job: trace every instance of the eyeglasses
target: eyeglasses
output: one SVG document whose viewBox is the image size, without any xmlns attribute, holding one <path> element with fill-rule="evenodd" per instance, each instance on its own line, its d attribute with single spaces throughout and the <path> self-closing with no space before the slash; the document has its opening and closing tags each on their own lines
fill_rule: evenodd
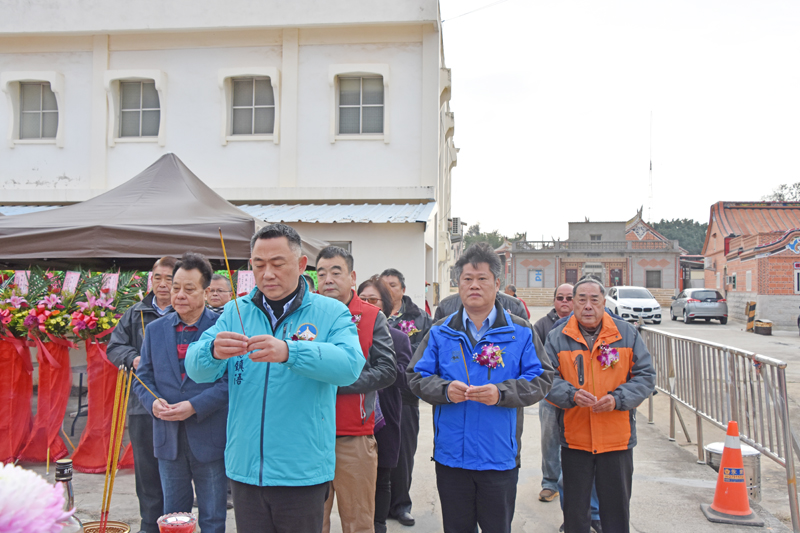
<svg viewBox="0 0 800 533">
<path fill-rule="evenodd" d="M 560 295 L 555 298 L 558 301 L 563 301 L 565 300 L 569 302 L 573 300 L 573 297 L 571 296 L 560 296 Z"/>
<path fill-rule="evenodd" d="M 229 290 L 215 289 L 209 289 L 209 293 L 212 294 L 227 294 L 233 292 Z"/>
<path fill-rule="evenodd" d="M 373 305 L 376 305 L 377 303 L 383 301 L 379 298 L 369 297 L 360 297 L 361 300 L 369 303 Z"/>
</svg>

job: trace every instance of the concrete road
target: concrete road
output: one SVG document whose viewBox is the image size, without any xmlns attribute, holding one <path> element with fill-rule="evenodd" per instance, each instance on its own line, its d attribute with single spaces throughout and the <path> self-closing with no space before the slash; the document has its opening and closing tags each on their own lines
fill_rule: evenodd
<svg viewBox="0 0 800 533">
<path fill-rule="evenodd" d="M 652 533 L 693 532 L 753 532 L 753 528 L 710 524 L 701 513 L 699 504 L 713 501 L 717 474 L 709 467 L 697 464 L 696 447 L 686 441 L 687 436 L 679 432 L 675 443 L 667 440 L 669 403 L 660 395 L 654 399 L 654 424 L 647 424 L 647 402 L 638 409 L 638 444 L 634 453 L 635 468 L 631 512 L 632 531 Z M 513 531 L 521 533 L 556 532 L 563 519 L 558 502 L 544 503 L 538 501 L 541 480 L 538 406 L 526 409 L 521 469 Z M 743 326 L 696 323 L 689 325 L 667 320 L 658 327 L 664 330 L 728 344 L 768 355 L 789 362 L 790 395 L 800 399 L 800 339 L 796 331 L 776 331 L 772 337 L 764 337 L 742 332 Z M 393 533 L 430 533 L 442 531 L 433 464 L 430 459 L 432 454 L 432 419 L 430 407 L 422 405 L 421 410 L 420 435 L 412 488 L 413 513 L 417 522 L 413 528 L 389 520 L 389 531 Z M 763 496 L 761 505 L 751 502 L 752 507 L 766 522 L 768 531 L 791 531 L 784 471 L 768 459 L 762 459 Z M 111 519 L 126 521 L 138 532 L 138 505 L 135 495 L 133 474 L 122 472 L 117 478 L 112 502 Z M 101 501 L 104 476 L 76 474 L 74 483 L 79 517 L 84 520 L 97 518 Z M 706 442 L 724 440 L 724 434 L 704 423 Z M 684 410 L 690 440 L 696 443 L 694 417 Z M 547 308 L 531 308 L 533 321 L 547 313 Z M 76 444 L 86 419 L 80 419 L 74 440 Z M 231 510 L 228 516 L 228 531 L 236 531 Z M 337 533 L 342 530 L 335 515 L 332 530 Z M 32 469 L 44 475 L 44 465 L 34 465 Z M 800 429 L 800 417 L 793 426 Z M 800 413 L 800 407 L 792 400 L 793 406 Z M 75 410 L 74 399 L 68 411 Z M 53 479 L 52 468 L 48 479 Z"/>
</svg>

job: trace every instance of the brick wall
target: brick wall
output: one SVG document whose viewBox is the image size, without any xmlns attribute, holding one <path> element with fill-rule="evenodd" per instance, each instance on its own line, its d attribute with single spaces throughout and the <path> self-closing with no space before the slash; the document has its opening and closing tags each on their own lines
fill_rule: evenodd
<svg viewBox="0 0 800 533">
<path fill-rule="evenodd" d="M 553 304 L 553 298 L 554 288 L 518 288 L 517 293 L 517 297 L 524 300 L 528 306 L 541 307 L 551 307 Z"/>
</svg>

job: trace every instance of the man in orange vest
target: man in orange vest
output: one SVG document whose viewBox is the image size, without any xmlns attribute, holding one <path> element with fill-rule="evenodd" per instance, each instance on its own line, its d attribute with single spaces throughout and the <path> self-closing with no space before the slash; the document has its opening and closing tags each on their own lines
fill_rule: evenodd
<svg viewBox="0 0 800 533">
<path fill-rule="evenodd" d="M 358 331 L 361 348 L 367 361 L 357 381 L 350 386 L 338 388 L 336 407 L 336 462 L 335 475 L 325 506 L 323 533 L 330 532 L 330 514 L 335 493 L 337 498 L 343 533 L 374 533 L 374 519 L 377 466 L 377 446 L 374 436 L 375 412 L 377 391 L 393 384 L 396 377 L 395 355 L 386 317 L 381 313 L 379 308 L 361 300 L 355 293 L 356 273 L 353 269 L 353 256 L 341 247 L 328 246 L 319 253 L 316 263 L 319 294 L 339 300 L 348 307 Z"/>
<path fill-rule="evenodd" d="M 558 416 L 561 447 L 561 458 L 564 492 L 563 496 L 564 532 L 569 533 L 590 531 L 590 500 L 593 484 L 597 490 L 600 520 L 603 532 L 629 532 L 630 504 L 633 464 L 633 448 L 636 444 L 636 408 L 654 391 L 655 375 L 651 356 L 636 328 L 621 319 L 612 318 L 605 310 L 605 288 L 598 280 L 586 277 L 573 287 L 574 315 L 562 325 L 554 327 L 547 337 L 545 348 L 556 369 L 555 379 L 547 400 L 563 410 Z"/>
</svg>

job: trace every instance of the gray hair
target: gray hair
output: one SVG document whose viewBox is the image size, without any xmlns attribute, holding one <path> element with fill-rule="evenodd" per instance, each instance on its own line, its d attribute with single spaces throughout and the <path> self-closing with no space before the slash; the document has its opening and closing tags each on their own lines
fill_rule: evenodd
<svg viewBox="0 0 800 533">
<path fill-rule="evenodd" d="M 293 228 L 285 224 L 280 223 L 276 223 L 260 228 L 252 237 L 250 243 L 251 253 L 258 239 L 270 239 L 284 237 L 287 239 L 289 246 L 298 256 L 302 255 L 302 241 L 297 231 Z"/>
<path fill-rule="evenodd" d="M 492 274 L 495 280 L 499 279 L 501 275 L 502 267 L 501 261 L 489 243 L 481 242 L 471 245 L 456 262 L 454 267 L 456 278 L 459 281 L 464 267 L 468 263 L 476 268 L 481 263 L 487 263 Z"/>
<path fill-rule="evenodd" d="M 232 289 L 231 284 L 228 278 L 219 274 L 213 274 L 211 278 L 211 282 L 216 281 L 223 280 L 229 288 L 230 289 Z"/>
<path fill-rule="evenodd" d="M 599 288 L 601 295 L 605 295 L 605 288 L 603 284 L 596 278 L 592 276 L 586 276 L 579 281 L 574 285 L 573 292 L 573 299 L 577 296 L 578 287 L 584 284 L 591 283 L 597 285 Z"/>
</svg>

